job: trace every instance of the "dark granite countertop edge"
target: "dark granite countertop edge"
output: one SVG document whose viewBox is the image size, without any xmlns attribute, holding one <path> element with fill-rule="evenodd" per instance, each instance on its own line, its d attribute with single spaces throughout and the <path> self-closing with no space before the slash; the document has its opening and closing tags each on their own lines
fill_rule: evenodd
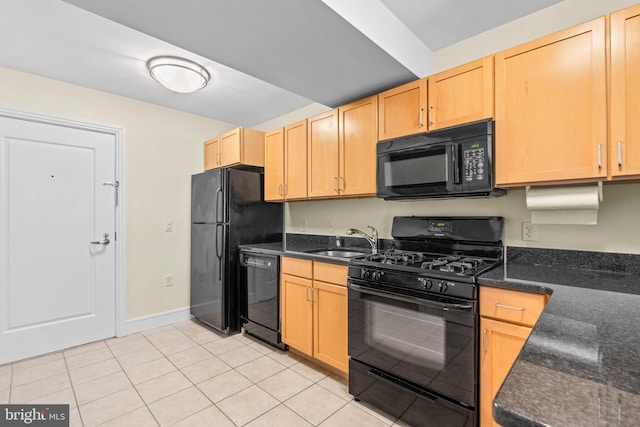
<svg viewBox="0 0 640 427">
<path fill-rule="evenodd" d="M 517 262 L 511 262 L 507 259 L 507 264 L 486 273 L 478 278 L 478 285 L 550 295 L 550 304 L 563 306 L 568 292 L 578 292 L 582 289 L 589 290 L 593 296 L 602 292 L 603 297 L 613 291 L 611 295 L 640 294 L 640 279 L 635 271 L 607 271 L 582 268 L 562 268 L 555 265 L 535 265 Z M 504 381 L 503 386 L 498 392 L 493 403 L 493 416 L 496 421 L 505 426 L 525 426 L 540 427 L 549 425 L 537 419 L 531 414 L 506 405 L 500 397 L 509 381 L 511 375 L 523 361 L 523 354 L 532 353 L 528 339 Z M 548 304 L 543 311 L 537 324 L 533 327 L 530 338 L 537 333 L 536 327 L 547 314 Z M 522 386 L 525 379 L 520 375 L 518 380 L 513 380 Z M 589 282 L 602 278 L 602 282 L 595 286 Z M 530 280 L 530 278 L 549 280 L 545 282 Z M 557 363 L 571 363 L 569 359 Z M 553 413 L 555 408 L 546 408 Z M 562 396 L 557 403 L 561 406 Z M 518 278 L 507 277 L 510 274 Z M 571 313 L 564 313 L 571 317 Z M 508 388 L 513 390 L 513 385 Z M 583 276 L 586 280 L 580 280 Z M 638 258 L 632 260 L 637 262 Z M 558 291 L 558 295 L 553 294 Z"/>
</svg>

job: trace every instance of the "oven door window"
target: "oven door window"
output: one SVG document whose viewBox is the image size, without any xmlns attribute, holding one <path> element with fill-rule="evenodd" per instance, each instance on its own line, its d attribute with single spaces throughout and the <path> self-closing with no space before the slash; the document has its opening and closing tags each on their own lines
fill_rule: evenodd
<svg viewBox="0 0 640 427">
<path fill-rule="evenodd" d="M 448 169 L 446 145 L 438 145 L 425 150 L 416 150 L 400 152 L 392 152 L 381 155 L 378 159 L 378 189 L 381 194 L 410 196 L 415 194 L 434 193 L 443 193 L 447 191 Z"/>
<path fill-rule="evenodd" d="M 428 304 L 412 303 L 360 292 L 349 289 L 349 356 L 369 365 L 410 381 L 420 386 L 456 400 L 472 405 L 475 400 L 475 328 L 474 324 L 475 312 L 473 308 L 467 312 L 448 310 Z"/>
</svg>

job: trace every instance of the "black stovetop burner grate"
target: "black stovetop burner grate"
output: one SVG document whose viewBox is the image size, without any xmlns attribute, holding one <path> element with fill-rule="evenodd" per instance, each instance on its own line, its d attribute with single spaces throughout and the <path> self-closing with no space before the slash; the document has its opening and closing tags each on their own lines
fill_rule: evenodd
<svg viewBox="0 0 640 427">
<path fill-rule="evenodd" d="M 370 255 L 365 258 L 366 261 L 375 262 L 391 266 L 396 265 L 408 266 L 424 270 L 438 270 L 436 271 L 464 274 L 469 274 L 485 264 L 484 260 L 480 258 L 466 256 L 462 255 L 458 256 L 450 255 L 433 254 L 418 252 L 406 251 L 395 249 L 391 249 L 380 253 Z"/>
</svg>

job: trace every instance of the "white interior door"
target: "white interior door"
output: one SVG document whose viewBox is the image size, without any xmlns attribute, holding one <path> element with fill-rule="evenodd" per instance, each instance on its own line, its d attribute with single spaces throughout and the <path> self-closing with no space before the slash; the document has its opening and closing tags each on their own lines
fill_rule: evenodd
<svg viewBox="0 0 640 427">
<path fill-rule="evenodd" d="M 116 144 L 114 135 L 101 132 L 0 116 L 0 364 L 114 336 L 116 327 L 115 312 L 115 188 L 102 183 L 115 181 Z"/>
</svg>

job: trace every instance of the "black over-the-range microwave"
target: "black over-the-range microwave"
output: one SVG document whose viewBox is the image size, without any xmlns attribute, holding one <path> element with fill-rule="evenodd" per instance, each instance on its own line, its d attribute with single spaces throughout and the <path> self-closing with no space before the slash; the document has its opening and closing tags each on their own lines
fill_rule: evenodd
<svg viewBox="0 0 640 427">
<path fill-rule="evenodd" d="M 486 197 L 503 195 L 505 190 L 494 187 L 493 153 L 494 137 L 494 120 L 484 120 L 435 131 L 381 142 L 377 143 L 377 197 L 390 200 L 395 199 L 443 198 L 462 197 Z"/>
</svg>

